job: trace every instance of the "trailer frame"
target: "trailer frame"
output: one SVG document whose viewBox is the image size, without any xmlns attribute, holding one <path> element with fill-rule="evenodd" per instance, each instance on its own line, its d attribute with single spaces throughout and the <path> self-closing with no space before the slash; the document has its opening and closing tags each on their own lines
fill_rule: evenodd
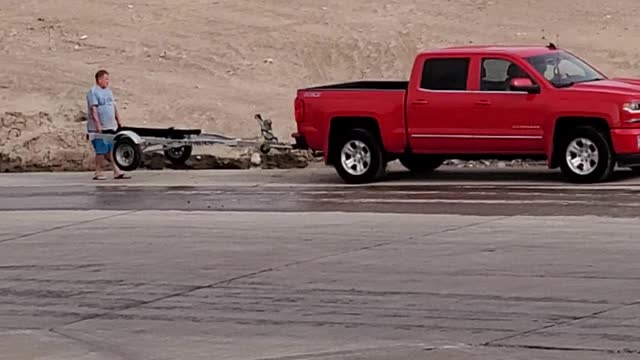
<svg viewBox="0 0 640 360">
<path fill-rule="evenodd" d="M 144 153 L 158 151 L 163 151 L 166 158 L 176 165 L 184 165 L 191 155 L 194 147 L 220 145 L 232 147 L 255 147 L 264 154 L 268 154 L 273 149 L 288 151 L 296 147 L 291 144 L 280 142 L 273 132 L 271 120 L 262 118 L 261 114 L 256 114 L 254 118 L 260 126 L 261 136 L 256 138 L 246 139 L 232 137 L 218 133 L 202 133 L 200 129 L 151 128 L 133 127 L 122 127 L 115 131 L 107 131 L 100 133 L 88 133 L 89 140 L 101 139 L 112 143 L 112 159 L 117 167 L 125 171 L 133 171 L 141 166 Z"/>
</svg>

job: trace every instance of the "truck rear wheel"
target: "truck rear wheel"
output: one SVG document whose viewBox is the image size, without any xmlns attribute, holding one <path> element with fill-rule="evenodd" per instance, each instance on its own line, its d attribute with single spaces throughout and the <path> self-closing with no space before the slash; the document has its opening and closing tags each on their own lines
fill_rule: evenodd
<svg viewBox="0 0 640 360">
<path fill-rule="evenodd" d="M 410 155 L 404 155 L 399 158 L 402 165 L 409 170 L 414 173 L 421 174 L 427 174 L 432 172 L 442 165 L 444 163 L 444 159 L 430 155 L 412 154 Z"/>
<path fill-rule="evenodd" d="M 334 165 L 339 176 L 347 183 L 352 184 L 356 184 L 372 182 L 384 175 L 386 168 L 386 163 L 381 145 L 375 136 L 369 130 L 363 129 L 352 129 L 336 143 L 335 152 Z"/>
<path fill-rule="evenodd" d="M 569 133 L 561 144 L 559 157 L 561 158 L 560 165 L 562 173 L 568 180 L 578 183 L 590 183 L 604 181 L 608 179 L 613 172 L 615 164 L 614 155 L 611 145 L 605 135 L 599 131 L 591 127 L 579 127 Z"/>
</svg>

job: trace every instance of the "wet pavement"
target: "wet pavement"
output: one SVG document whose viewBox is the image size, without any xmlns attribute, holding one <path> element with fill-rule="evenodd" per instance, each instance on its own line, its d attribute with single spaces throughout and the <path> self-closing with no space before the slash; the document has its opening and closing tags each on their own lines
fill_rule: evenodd
<svg viewBox="0 0 640 360">
<path fill-rule="evenodd" d="M 527 215 L 635 217 L 640 211 L 640 179 L 622 171 L 617 180 L 606 184 L 576 185 L 563 183 L 557 174 L 539 170 L 503 171 L 450 170 L 428 178 L 417 178 L 396 172 L 384 181 L 370 185 L 350 186 L 341 184 L 329 170 L 315 170 L 305 176 L 303 171 L 250 173 L 245 178 L 241 172 L 211 173 L 214 179 L 207 179 L 206 172 L 187 175 L 196 177 L 190 185 L 187 179 L 180 179 L 180 173 L 174 174 L 174 184 L 163 183 L 167 173 L 141 172 L 135 174 L 144 178 L 125 182 L 112 181 L 97 184 L 78 175 L 67 184 L 53 182 L 47 185 L 37 181 L 33 183 L 15 181 L 10 185 L 0 186 L 0 210 L 173 210 L 194 211 L 361 212 L 384 213 L 446 214 L 500 216 Z"/>
<path fill-rule="evenodd" d="M 132 180 L 91 183 L 91 174 L 12 174 L 0 176 L 0 359 L 343 359 L 640 359 L 640 244 L 637 240 L 640 180 L 623 172 L 611 183 L 579 186 L 562 183 L 557 173 L 540 170 L 446 170 L 425 179 L 395 172 L 386 181 L 366 186 L 344 186 L 328 168 L 286 171 L 136 172 Z"/>
</svg>

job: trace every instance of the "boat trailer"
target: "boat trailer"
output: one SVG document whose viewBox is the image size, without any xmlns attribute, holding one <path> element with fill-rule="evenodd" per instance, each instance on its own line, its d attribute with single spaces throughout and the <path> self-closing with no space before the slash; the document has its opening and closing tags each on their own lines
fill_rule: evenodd
<svg viewBox="0 0 640 360">
<path fill-rule="evenodd" d="M 258 122 L 261 132 L 261 137 L 250 139 L 243 139 L 231 137 L 215 133 L 204 133 L 199 129 L 152 128 L 140 127 L 121 127 L 114 131 L 107 131 L 100 133 L 89 133 L 89 140 L 102 139 L 113 143 L 112 159 L 119 168 L 125 171 L 133 171 L 141 165 L 143 160 L 143 152 L 163 151 L 165 157 L 176 166 L 184 165 L 191 155 L 194 147 L 202 146 L 221 145 L 232 147 L 257 147 L 259 151 L 265 154 L 269 153 L 271 149 L 284 150 L 296 149 L 295 145 L 280 142 L 273 132 L 271 120 L 263 118 L 259 113 L 253 117 Z"/>
</svg>

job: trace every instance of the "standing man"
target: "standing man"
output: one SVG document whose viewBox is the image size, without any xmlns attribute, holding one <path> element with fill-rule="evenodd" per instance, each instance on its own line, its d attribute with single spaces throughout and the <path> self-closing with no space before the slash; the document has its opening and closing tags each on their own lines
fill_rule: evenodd
<svg viewBox="0 0 640 360">
<path fill-rule="evenodd" d="M 88 113 L 87 130 L 90 133 L 115 132 L 121 125 L 118 113 L 116 108 L 112 91 L 109 88 L 109 73 L 105 70 L 100 70 L 95 75 L 96 84 L 88 91 L 87 96 Z M 111 156 L 113 145 L 110 141 L 99 139 L 93 139 L 92 142 L 96 155 L 96 166 L 94 180 L 103 180 L 107 179 L 101 174 L 104 158 L 112 164 L 114 173 L 114 179 L 126 179 L 130 178 L 121 171 L 112 160 Z"/>
</svg>

